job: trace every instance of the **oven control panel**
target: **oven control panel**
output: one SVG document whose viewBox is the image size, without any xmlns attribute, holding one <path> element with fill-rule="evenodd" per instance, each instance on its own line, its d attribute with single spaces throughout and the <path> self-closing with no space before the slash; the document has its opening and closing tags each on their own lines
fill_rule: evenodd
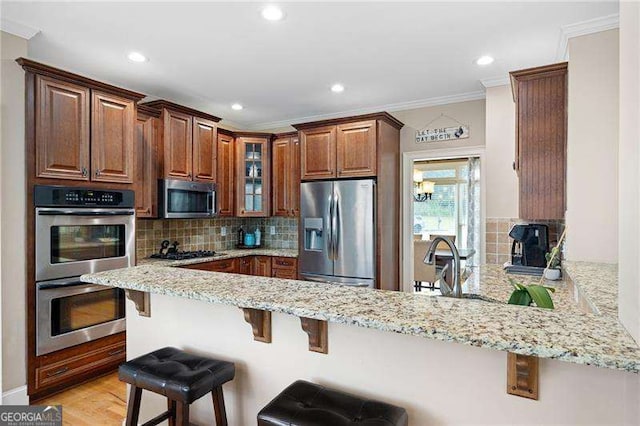
<svg viewBox="0 0 640 426">
<path fill-rule="evenodd" d="M 134 198 L 133 191 L 129 190 L 111 190 L 80 188 L 72 187 L 36 185 L 34 195 L 34 204 L 38 207 L 65 206 L 82 207 L 94 207 L 98 206 L 107 207 L 113 207 L 132 208 L 134 205 Z"/>
</svg>

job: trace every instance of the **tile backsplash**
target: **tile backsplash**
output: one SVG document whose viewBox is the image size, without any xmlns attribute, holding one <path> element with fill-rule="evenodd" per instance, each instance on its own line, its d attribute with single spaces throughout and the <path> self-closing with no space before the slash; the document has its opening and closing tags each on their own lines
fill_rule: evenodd
<svg viewBox="0 0 640 426">
<path fill-rule="evenodd" d="M 140 219 L 136 221 L 136 255 L 138 259 L 147 257 L 151 254 L 158 251 L 163 240 L 178 241 L 180 250 L 226 250 L 235 248 L 237 241 L 237 231 L 241 225 L 243 229 L 253 232 L 256 227 L 260 228 L 263 247 L 293 249 L 297 248 L 298 242 L 298 218 L 271 217 L 269 218 L 222 218 L 200 219 L 160 219 L 156 220 Z M 221 228 L 226 226 L 226 235 L 222 236 Z M 270 227 L 274 227 L 275 235 L 270 235 Z"/>
<path fill-rule="evenodd" d="M 486 225 L 486 263 L 493 264 L 503 264 L 510 260 L 512 240 L 508 235 L 511 228 L 515 223 L 535 223 L 514 218 L 487 218 Z M 538 223 L 546 224 L 549 228 L 549 239 L 550 247 L 554 246 L 557 242 L 564 228 L 564 221 L 534 221 Z"/>
</svg>

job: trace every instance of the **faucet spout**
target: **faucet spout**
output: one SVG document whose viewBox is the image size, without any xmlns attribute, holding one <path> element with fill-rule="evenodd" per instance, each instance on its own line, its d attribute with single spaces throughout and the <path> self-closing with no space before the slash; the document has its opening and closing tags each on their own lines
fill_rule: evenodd
<svg viewBox="0 0 640 426">
<path fill-rule="evenodd" d="M 432 265 L 435 260 L 435 252 L 437 247 L 440 242 L 445 242 L 453 255 L 453 266 L 452 270 L 453 278 L 453 287 L 452 291 L 446 292 L 447 291 L 441 293 L 445 296 L 450 296 L 458 298 L 462 298 L 462 285 L 460 281 L 461 270 L 460 265 L 460 258 L 459 253 L 456 247 L 450 239 L 442 236 L 438 236 L 433 238 L 424 259 L 424 263 Z M 449 288 L 447 284 L 446 288 Z"/>
</svg>

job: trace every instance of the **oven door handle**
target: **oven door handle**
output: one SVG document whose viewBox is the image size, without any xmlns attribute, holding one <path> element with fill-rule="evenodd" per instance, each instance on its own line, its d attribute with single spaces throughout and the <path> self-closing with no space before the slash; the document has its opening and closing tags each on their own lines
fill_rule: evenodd
<svg viewBox="0 0 640 426">
<path fill-rule="evenodd" d="M 134 215 L 134 211 L 81 211 L 59 210 L 44 210 L 38 212 L 38 215 L 47 216 L 57 215 L 76 216 L 129 216 Z"/>
<path fill-rule="evenodd" d="M 38 287 L 39 290 L 49 290 L 62 288 L 66 288 L 80 286 L 84 286 L 91 285 L 91 283 L 88 283 L 80 281 L 73 281 L 68 283 L 60 284 L 39 284 Z"/>
</svg>

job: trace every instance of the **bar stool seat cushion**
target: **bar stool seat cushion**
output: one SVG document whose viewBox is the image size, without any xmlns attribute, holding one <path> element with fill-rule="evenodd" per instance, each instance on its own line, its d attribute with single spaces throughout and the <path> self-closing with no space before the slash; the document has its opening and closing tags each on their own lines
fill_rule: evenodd
<svg viewBox="0 0 640 426">
<path fill-rule="evenodd" d="M 357 396 L 326 388 L 306 381 L 298 380 L 289 386 L 260 411 L 258 418 L 258 425 L 299 426 L 319 426 L 323 425 L 340 426 L 347 425 L 370 426 L 408 426 L 408 416 L 405 409 L 387 403 L 361 398 Z"/>
<path fill-rule="evenodd" d="M 165 347 L 122 364 L 119 368 L 119 379 L 137 387 L 165 396 L 170 400 L 183 402 L 189 404 L 221 385 L 233 379 L 235 374 L 235 367 L 233 363 L 204 357 L 187 353 L 174 347 Z"/>
</svg>

